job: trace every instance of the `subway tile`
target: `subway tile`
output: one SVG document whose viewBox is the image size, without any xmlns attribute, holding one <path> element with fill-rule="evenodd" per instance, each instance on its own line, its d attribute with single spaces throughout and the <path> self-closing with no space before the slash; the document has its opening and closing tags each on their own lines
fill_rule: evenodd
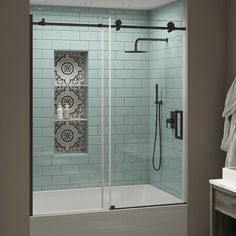
<svg viewBox="0 0 236 236">
<path fill-rule="evenodd" d="M 121 181 L 125 179 L 124 172 L 114 172 L 116 173 L 112 173 L 111 179 L 113 180 L 111 181 Z"/>
<path fill-rule="evenodd" d="M 89 49 L 89 46 L 88 41 L 80 41 L 82 40 L 77 41 L 73 40 L 74 41 L 70 41 L 70 44 L 71 50 L 78 50 L 85 51 Z"/>
<path fill-rule="evenodd" d="M 42 78 L 47 79 L 51 84 L 52 87 L 52 84 L 54 76 L 54 69 L 53 71 L 51 67 L 50 69 L 45 68 L 43 69 L 42 70 Z"/>
<path fill-rule="evenodd" d="M 62 167 L 61 171 L 62 175 L 72 175 L 79 174 L 79 165 L 75 165 L 71 166 L 62 166 Z"/>
<path fill-rule="evenodd" d="M 35 187 L 40 186 L 52 185 L 51 184 L 51 177 L 49 176 L 42 176 L 40 177 L 33 177 L 33 182 Z"/>
<path fill-rule="evenodd" d="M 34 94 L 34 139 L 35 143 L 34 152 L 35 184 L 34 189 L 47 190 L 100 186 L 100 178 L 98 173 L 100 166 L 100 145 L 101 103 L 100 99 L 101 93 L 101 82 L 100 78 L 101 72 L 101 38 L 100 29 L 81 28 L 78 32 L 78 27 L 52 27 L 44 28 L 35 26 L 34 39 Z M 125 54 L 124 50 L 133 50 L 134 40 L 138 37 L 167 37 L 167 32 L 152 31 L 150 35 L 148 30 L 134 30 L 126 29 L 121 32 L 112 34 L 112 139 L 113 143 L 112 147 L 113 173 L 112 184 L 115 185 L 151 183 L 176 196 L 181 196 L 181 179 L 178 174 L 182 167 L 182 142 L 175 142 L 172 130 L 168 129 L 163 131 L 163 155 L 165 159 L 162 177 L 151 170 L 150 161 L 150 151 L 153 145 L 148 142 L 153 138 L 155 112 L 153 103 L 155 95 L 154 87 L 155 83 L 159 84 L 163 101 L 163 119 L 168 118 L 170 110 L 182 108 L 182 94 L 183 60 L 182 33 L 176 32 L 168 36 L 170 40 L 169 44 L 149 43 L 142 43 L 140 48 L 151 52 L 143 55 Z M 88 155 L 79 154 L 71 155 L 55 155 L 52 145 L 53 139 L 53 118 L 54 114 L 53 99 L 53 87 L 54 69 L 53 61 L 54 53 L 56 49 L 83 51 L 88 51 L 88 83 L 89 87 L 88 110 L 89 124 Z M 105 9 L 94 9 L 86 8 L 74 13 L 70 8 L 45 6 L 42 12 L 35 7 L 31 9 L 35 14 L 35 20 L 43 17 L 47 19 L 77 22 L 82 20 L 90 22 L 98 22 L 103 20 L 105 16 L 115 15 L 119 14 L 126 23 L 145 24 L 159 24 L 156 20 L 166 18 L 181 19 L 180 4 L 175 3 L 169 7 L 161 8 L 151 12 L 145 11 L 115 10 L 111 13 Z M 107 46 L 108 34 L 105 32 L 105 65 L 107 65 L 108 55 Z M 104 78 L 108 78 L 108 71 L 106 67 Z M 35 179 L 39 177 L 51 177 L 48 179 Z M 105 101 L 108 95 L 106 86 L 105 91 Z M 109 134 L 105 126 L 105 135 Z M 109 122 L 106 116 L 105 125 Z M 109 149 L 106 142 L 105 150 Z M 47 174 L 50 176 L 43 176 L 39 174 Z M 169 170 L 175 170 L 174 174 Z"/>
<path fill-rule="evenodd" d="M 96 41 L 98 38 L 98 33 L 96 32 L 86 32 L 82 31 L 81 33 L 80 31 L 80 40 L 91 40 Z M 94 43 L 94 45 L 96 44 L 97 46 L 97 43 Z"/>
<path fill-rule="evenodd" d="M 51 127 L 53 122 L 52 119 L 48 118 L 34 118 L 33 120 L 33 124 L 35 128 Z"/>
<path fill-rule="evenodd" d="M 101 178 L 100 174 L 89 174 L 89 183 L 98 183 L 101 179 Z M 86 186 L 87 188 L 87 185 Z"/>
<path fill-rule="evenodd" d="M 33 167 L 33 177 L 37 177 L 42 176 L 42 168 L 40 167 Z"/>
<path fill-rule="evenodd" d="M 33 40 L 33 48 L 36 49 L 51 49 L 52 45 L 52 44 L 51 40 L 40 40 L 36 39 L 38 40 Z"/>
<path fill-rule="evenodd" d="M 53 60 L 54 56 L 54 51 L 52 50 L 42 50 L 42 58 L 44 59 L 48 59 Z M 49 70 L 51 71 L 51 67 Z"/>
<path fill-rule="evenodd" d="M 40 58 L 42 58 L 42 50 L 40 49 L 34 49 L 33 52 L 33 59 Z"/>
<path fill-rule="evenodd" d="M 61 32 L 59 31 L 44 30 L 43 32 L 42 30 L 42 38 L 48 40 L 59 40 L 61 37 Z"/>
<path fill-rule="evenodd" d="M 70 182 L 70 178 L 69 176 L 65 176 L 61 175 L 63 176 L 52 176 L 52 184 L 54 185 L 58 185 L 69 184 Z"/>
<path fill-rule="evenodd" d="M 49 59 L 34 59 L 33 62 L 34 68 L 48 69 L 53 67 L 53 60 Z"/>
<path fill-rule="evenodd" d="M 137 88 L 134 88 L 132 89 L 133 93 L 133 97 L 149 97 L 150 95 L 149 96 L 150 90 L 146 88 L 139 88 L 141 89 Z"/>
<path fill-rule="evenodd" d="M 42 128 L 42 136 L 48 136 L 53 138 L 54 133 L 54 129 L 51 127 L 49 128 Z"/>
<path fill-rule="evenodd" d="M 85 174 L 96 173 L 98 172 L 98 166 L 95 164 L 91 164 L 87 165 L 80 165 L 79 169 L 79 173 L 81 174 Z"/>
<path fill-rule="evenodd" d="M 78 175 L 72 175 L 71 178 L 71 183 L 75 183 L 84 184 L 89 182 L 89 178 L 87 174 L 80 174 Z"/>
<path fill-rule="evenodd" d="M 127 79 L 129 80 L 125 80 L 125 87 L 130 88 L 140 88 L 142 85 L 142 81 L 140 80 L 135 80 L 131 79 L 133 80 Z"/>
<path fill-rule="evenodd" d="M 72 165 L 77 165 L 84 164 L 88 164 L 88 156 L 86 155 L 74 155 L 70 157 L 71 166 Z M 91 149 L 91 147 L 88 148 Z"/>
<path fill-rule="evenodd" d="M 38 98 L 42 97 L 42 89 L 38 89 L 36 88 L 34 89 L 33 90 L 33 98 Z"/>
<path fill-rule="evenodd" d="M 126 179 L 124 180 L 141 180 L 142 178 L 142 174 L 138 171 L 134 171 L 130 172 L 131 171 L 123 173 L 125 174 L 124 178 Z"/>
<path fill-rule="evenodd" d="M 78 31 L 63 31 L 59 32 L 61 33 L 61 39 L 64 40 L 81 40 L 80 36 L 80 32 Z"/>
<path fill-rule="evenodd" d="M 62 40 L 64 41 L 57 40 L 53 40 L 52 43 L 52 47 L 50 48 L 57 50 L 70 50 L 71 46 L 71 45 L 69 40 Z"/>
<path fill-rule="evenodd" d="M 66 165 L 70 165 L 70 158 L 67 156 L 59 157 L 61 156 L 57 156 L 53 158 L 52 159 L 52 165 L 56 165 L 60 166 L 59 165 L 61 166 Z"/>
<path fill-rule="evenodd" d="M 38 79 L 42 78 L 42 71 L 43 70 L 39 69 L 34 68 L 33 71 L 33 77 L 34 79 Z"/>
<path fill-rule="evenodd" d="M 44 167 L 43 170 L 43 176 L 47 176 L 60 175 L 61 173 L 61 168 L 59 167 Z"/>
</svg>

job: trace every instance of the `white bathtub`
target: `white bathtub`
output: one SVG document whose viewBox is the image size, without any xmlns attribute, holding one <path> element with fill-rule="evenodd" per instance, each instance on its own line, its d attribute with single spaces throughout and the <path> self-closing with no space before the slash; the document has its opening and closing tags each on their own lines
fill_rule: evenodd
<svg viewBox="0 0 236 236">
<path fill-rule="evenodd" d="M 37 191 L 33 193 L 33 209 L 34 215 L 40 215 L 73 213 L 77 212 L 79 213 L 91 211 L 105 211 L 102 207 L 102 199 L 101 188 L 83 188 L 85 189 L 68 190 L 46 191 Z M 111 204 L 118 208 L 130 207 L 139 206 L 161 205 L 172 204 L 178 204 L 182 202 L 181 200 L 161 190 L 150 185 L 133 185 L 129 186 L 116 186 L 111 188 Z M 109 189 L 104 187 L 104 207 L 108 209 L 109 201 Z"/>
<path fill-rule="evenodd" d="M 108 236 L 124 235 L 147 236 L 187 236 L 187 215 L 186 204 L 180 204 L 181 200 L 165 192 L 150 185 L 137 185 L 135 186 L 124 186 L 112 187 L 111 192 L 111 204 L 118 208 L 130 207 L 151 206 L 146 208 L 121 209 L 108 211 L 109 197 L 109 189 L 105 187 L 103 201 L 103 209 L 102 206 L 101 188 L 93 188 L 73 190 L 45 191 L 33 192 L 33 209 L 34 215 L 31 219 L 31 236 Z M 151 205 L 163 205 L 161 206 L 153 206 Z M 172 205 L 165 205 L 166 204 L 174 204 Z"/>
</svg>

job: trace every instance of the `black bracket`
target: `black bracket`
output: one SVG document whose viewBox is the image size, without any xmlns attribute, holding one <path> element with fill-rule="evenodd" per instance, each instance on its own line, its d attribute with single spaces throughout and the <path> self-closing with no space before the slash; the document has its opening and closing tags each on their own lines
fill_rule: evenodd
<svg viewBox="0 0 236 236">
<path fill-rule="evenodd" d="M 45 20 L 46 19 L 42 18 L 42 22 L 41 20 L 38 24 L 42 26 L 45 26 L 46 24 Z"/>
<path fill-rule="evenodd" d="M 115 23 L 116 27 L 116 31 L 119 31 L 121 27 L 122 23 L 122 21 L 120 20 L 116 20 Z"/>
<path fill-rule="evenodd" d="M 111 205 L 109 209 L 110 210 L 115 210 L 115 205 Z"/>
<path fill-rule="evenodd" d="M 172 31 L 176 30 L 175 24 L 173 22 L 169 22 L 167 25 L 168 29 L 168 33 L 172 32 Z"/>
</svg>

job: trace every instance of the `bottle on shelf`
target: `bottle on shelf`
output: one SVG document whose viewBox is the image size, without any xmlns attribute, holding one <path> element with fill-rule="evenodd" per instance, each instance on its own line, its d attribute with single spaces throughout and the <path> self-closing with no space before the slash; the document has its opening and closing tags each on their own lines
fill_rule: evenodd
<svg viewBox="0 0 236 236">
<path fill-rule="evenodd" d="M 59 102 L 57 109 L 57 118 L 58 120 L 62 120 L 63 118 L 63 109 L 61 104 Z"/>
<path fill-rule="evenodd" d="M 68 104 L 65 105 L 64 114 L 64 119 L 70 119 L 70 109 Z"/>
</svg>

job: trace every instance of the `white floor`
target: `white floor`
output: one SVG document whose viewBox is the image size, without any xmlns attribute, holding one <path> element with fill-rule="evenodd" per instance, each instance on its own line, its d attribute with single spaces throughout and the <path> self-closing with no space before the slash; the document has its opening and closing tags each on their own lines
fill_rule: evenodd
<svg viewBox="0 0 236 236">
<path fill-rule="evenodd" d="M 78 212 L 78 213 L 95 211 L 101 211 L 108 210 L 110 205 L 115 205 L 116 208 L 143 206 L 159 205 L 174 204 L 182 203 L 182 200 L 175 197 L 161 190 L 150 185 L 132 185 L 130 186 L 119 186 L 111 187 L 111 196 L 109 188 L 91 188 L 71 190 L 42 191 L 37 191 L 33 193 L 33 214 L 37 216 L 38 215 L 52 215 L 73 213 Z"/>
</svg>

